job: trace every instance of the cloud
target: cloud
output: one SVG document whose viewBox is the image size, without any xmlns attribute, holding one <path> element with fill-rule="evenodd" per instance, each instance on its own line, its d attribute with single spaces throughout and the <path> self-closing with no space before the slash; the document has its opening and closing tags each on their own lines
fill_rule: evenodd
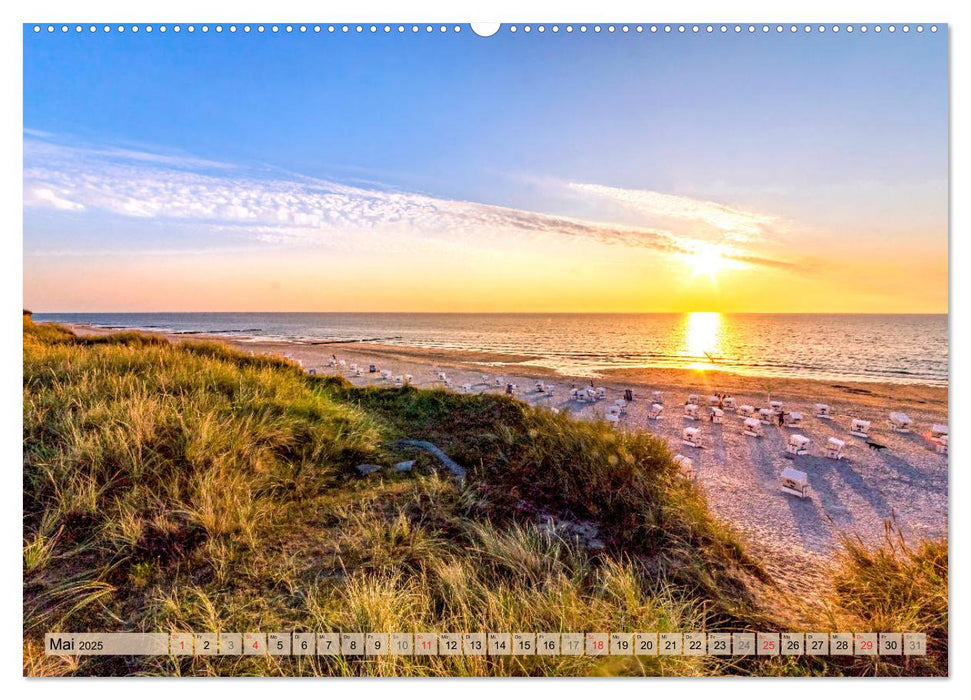
<svg viewBox="0 0 971 700">
<path fill-rule="evenodd" d="M 188 157 L 163 156 L 116 148 L 81 148 L 36 141 L 25 148 L 25 208 L 53 208 L 79 215 L 100 212 L 129 219 L 195 225 L 201 231 L 230 236 L 236 245 L 242 238 L 253 244 L 331 245 L 363 239 L 365 244 L 405 240 L 453 240 L 460 237 L 486 243 L 500 236 L 531 238 L 547 236 L 668 253 L 690 253 L 693 242 L 666 229 L 592 221 L 477 202 L 444 199 L 422 194 L 356 186 L 273 171 L 255 171 Z M 779 262 L 747 253 L 734 258 L 755 265 L 775 265 Z M 674 196 L 654 194 L 654 207 L 682 211 L 673 205 Z M 717 205 L 695 209 L 714 220 Z M 725 208 L 719 221 L 728 219 L 732 210 Z M 596 185 L 576 185 L 594 193 Z"/>
<path fill-rule="evenodd" d="M 715 233 L 730 241 L 745 242 L 761 239 L 785 224 L 780 218 L 773 215 L 730 207 L 719 203 L 647 190 L 632 190 L 593 184 L 568 183 L 566 187 L 572 191 L 608 201 L 628 209 L 649 220 L 681 220 L 697 224 L 694 234 Z"/>
</svg>

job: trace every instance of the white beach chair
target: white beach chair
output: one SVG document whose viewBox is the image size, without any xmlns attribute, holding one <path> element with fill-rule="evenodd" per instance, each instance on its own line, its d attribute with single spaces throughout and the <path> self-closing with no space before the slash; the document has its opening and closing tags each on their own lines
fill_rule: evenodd
<svg viewBox="0 0 971 700">
<path fill-rule="evenodd" d="M 342 369 L 346 368 L 347 364 L 345 360 L 341 359 L 338 363 L 338 366 Z"/>
<path fill-rule="evenodd" d="M 405 374 L 404 377 L 404 383 L 409 385 L 412 384 L 414 378 L 413 375 L 409 374 Z"/>
<path fill-rule="evenodd" d="M 718 407 L 721 400 L 719 396 L 715 395 L 710 395 L 707 400 L 709 407 Z"/>
<path fill-rule="evenodd" d="M 792 411 L 785 414 L 783 418 L 785 427 L 799 427 L 803 419 L 803 413 Z"/>
<path fill-rule="evenodd" d="M 753 417 L 755 413 L 755 410 L 753 406 L 747 404 L 743 404 L 738 407 L 737 413 L 740 417 L 747 418 Z"/>
<path fill-rule="evenodd" d="M 480 375 L 482 383 L 489 383 L 490 375 L 486 374 L 481 374 L 483 375 Z"/>
<path fill-rule="evenodd" d="M 725 397 L 722 402 L 722 408 L 727 411 L 736 411 L 737 406 L 735 397 Z"/>
<path fill-rule="evenodd" d="M 615 425 L 619 424 L 620 417 L 618 414 L 608 413 L 605 416 L 605 420 Z"/>
<path fill-rule="evenodd" d="M 943 455 L 948 453 L 948 447 L 949 441 L 948 436 L 949 435 L 945 434 L 936 440 L 936 452 Z"/>
<path fill-rule="evenodd" d="M 469 383 L 465 383 L 460 386 L 464 394 L 465 393 L 470 393 L 472 389 L 472 385 Z"/>
<path fill-rule="evenodd" d="M 546 384 L 545 386 L 546 394 L 551 397 L 554 395 L 555 389 L 555 385 L 551 384 Z"/>
<path fill-rule="evenodd" d="M 494 378 L 494 385 L 497 387 L 502 387 L 506 384 L 505 383 L 504 377 L 498 376 Z"/>
<path fill-rule="evenodd" d="M 678 454 L 673 457 L 673 462 L 687 479 L 694 479 L 694 467 L 693 460 L 683 455 Z"/>
<path fill-rule="evenodd" d="M 808 477 L 806 473 L 787 466 L 780 475 L 780 489 L 782 492 L 796 496 L 800 498 L 806 498 L 809 494 Z"/>
<path fill-rule="evenodd" d="M 744 434 L 754 437 L 763 437 L 763 432 L 762 423 L 756 417 L 749 417 L 744 420 L 743 429 Z"/>
<path fill-rule="evenodd" d="M 620 407 L 615 405 L 607 406 L 606 415 L 614 415 L 618 417 L 621 415 L 621 411 Z"/>
<path fill-rule="evenodd" d="M 652 391 L 652 403 L 660 404 L 663 405 L 663 393 L 659 391 Z"/>
<path fill-rule="evenodd" d="M 314 367 L 312 367 L 307 370 L 309 376 L 316 376 L 318 370 Z"/>
<path fill-rule="evenodd" d="M 693 403 L 689 403 L 684 406 L 684 413 L 683 417 L 686 419 L 695 421 L 699 420 L 699 409 L 698 405 Z"/>
<path fill-rule="evenodd" d="M 589 387 L 584 390 L 586 400 L 593 402 L 597 399 L 597 391 L 593 388 Z"/>
<path fill-rule="evenodd" d="M 381 373 L 382 379 L 386 380 L 390 380 L 392 378 L 393 374 L 391 370 L 383 369 L 385 370 L 381 370 Z"/>
<path fill-rule="evenodd" d="M 628 402 L 624 399 L 617 399 L 614 404 L 618 407 L 620 415 L 626 415 Z"/>
<path fill-rule="evenodd" d="M 396 375 L 395 378 L 395 386 L 398 387 L 402 387 L 404 384 L 404 379 L 402 375 Z"/>
<path fill-rule="evenodd" d="M 905 413 L 901 412 L 891 412 L 889 415 L 889 421 L 892 432 L 905 433 L 910 433 L 910 427 L 914 421 Z"/>
<path fill-rule="evenodd" d="M 690 404 L 695 404 L 697 405 L 701 403 L 700 395 L 694 394 L 689 394 L 687 401 Z"/>
<path fill-rule="evenodd" d="M 648 412 L 648 418 L 651 420 L 659 420 L 663 411 L 663 405 L 658 403 L 653 403 L 650 408 Z"/>
<path fill-rule="evenodd" d="M 789 439 L 786 448 L 787 453 L 794 456 L 797 455 L 804 455 L 808 454 L 810 442 L 810 439 L 800 434 L 794 434 L 789 436 Z"/>
<path fill-rule="evenodd" d="M 570 392 L 570 396 L 571 400 L 579 401 L 583 399 L 581 399 L 581 391 L 575 388 L 571 388 Z"/>
<path fill-rule="evenodd" d="M 711 422 L 715 424 L 720 424 L 724 423 L 724 412 L 722 409 L 715 407 L 710 407 L 709 411 Z"/>
<path fill-rule="evenodd" d="M 357 377 L 363 376 L 363 370 L 360 368 L 359 368 L 354 371 L 355 376 L 359 376 Z"/>
<path fill-rule="evenodd" d="M 774 419 L 775 413 L 769 408 L 759 408 L 759 419 L 762 423 L 767 425 L 775 422 Z"/>
<path fill-rule="evenodd" d="M 606 389 L 603 387 L 597 387 L 595 391 L 596 391 L 596 399 L 603 400 L 607 398 L 606 393 Z"/>
<path fill-rule="evenodd" d="M 542 381 L 539 381 L 535 382 L 535 388 L 538 393 L 544 393 L 545 389 L 545 385 Z"/>
<path fill-rule="evenodd" d="M 821 403 L 815 403 L 815 417 L 819 419 L 831 419 L 831 414 L 829 405 Z"/>
<path fill-rule="evenodd" d="M 871 422 L 863 419 L 852 419 L 850 434 L 862 438 L 870 438 L 869 433 Z"/>
<path fill-rule="evenodd" d="M 948 425 L 942 424 L 933 424 L 931 428 L 931 439 L 937 441 L 943 438 L 947 439 L 949 432 Z"/>
<path fill-rule="evenodd" d="M 451 380 L 447 378 L 443 380 L 444 387 L 449 388 L 451 388 L 453 384 Z"/>
<path fill-rule="evenodd" d="M 327 366 L 330 367 L 336 367 L 337 365 L 337 361 L 332 358 L 327 361 Z"/>
<path fill-rule="evenodd" d="M 783 413 L 783 409 L 784 405 L 782 401 L 771 401 L 769 406 L 771 411 L 776 415 Z"/>
<path fill-rule="evenodd" d="M 687 427 L 682 430 L 682 441 L 685 445 L 697 448 L 702 447 L 700 439 L 700 428 Z"/>
<path fill-rule="evenodd" d="M 358 365 L 355 363 L 351 363 L 348 368 L 351 371 L 355 371 L 358 369 Z"/>
<path fill-rule="evenodd" d="M 831 459 L 838 460 L 843 458 L 843 452 L 845 445 L 844 441 L 834 437 L 830 437 L 827 441 L 826 445 L 824 448 L 824 456 Z"/>
<path fill-rule="evenodd" d="M 438 379 L 443 381 L 447 379 L 447 376 L 445 372 L 440 371 L 437 374 Z"/>
</svg>

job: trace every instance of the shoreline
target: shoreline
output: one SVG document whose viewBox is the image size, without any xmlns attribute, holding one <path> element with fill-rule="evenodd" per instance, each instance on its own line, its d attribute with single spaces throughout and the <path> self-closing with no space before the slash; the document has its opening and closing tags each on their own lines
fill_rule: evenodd
<svg viewBox="0 0 971 700">
<path fill-rule="evenodd" d="M 600 379 L 566 375 L 528 363 L 534 358 L 487 353 L 474 353 L 362 343 L 310 345 L 285 341 L 250 341 L 213 334 L 154 333 L 175 343 L 209 341 L 223 343 L 247 354 L 285 356 L 320 374 L 342 374 L 353 386 L 394 386 L 381 378 L 380 369 L 412 375 L 415 388 L 444 388 L 438 372 L 449 375 L 454 391 L 466 384 L 470 393 L 504 392 L 506 383 L 519 384 L 515 397 L 532 405 L 565 411 L 580 419 L 603 420 L 606 408 L 630 389 L 635 397 L 617 427 L 622 430 L 644 430 L 664 439 L 673 453 L 687 456 L 694 462 L 693 479 L 705 494 L 713 515 L 734 528 L 787 593 L 801 595 L 817 590 L 842 536 L 858 536 L 871 545 L 883 540 L 886 520 L 894 520 L 908 539 L 948 535 L 948 457 L 937 454 L 929 438 L 930 425 L 948 422 L 948 387 L 870 382 L 831 382 L 813 379 L 778 379 L 692 369 L 622 369 L 606 372 Z M 740 418 L 727 411 L 722 425 L 684 419 L 682 406 L 690 392 L 705 397 L 716 393 L 733 395 L 741 405 L 766 406 L 771 398 L 806 416 L 800 428 L 765 426 L 764 437 L 757 439 L 743 435 Z M 800 499 L 780 493 L 777 477 L 788 466 L 808 473 L 811 497 Z M 888 448 L 877 452 L 848 433 L 852 418 L 871 420 L 873 438 Z M 570 386 L 582 388 L 593 384 L 604 387 L 608 400 L 580 403 L 570 400 Z M 788 459 L 784 447 L 791 434 L 801 434 L 813 440 L 811 454 Z M 914 431 L 906 435 L 889 431 L 887 420 L 890 411 L 905 411 L 914 420 Z M 820 456 L 820 446 L 831 436 L 845 441 L 847 458 L 837 462 Z M 680 440 L 682 427 L 700 427 L 703 448 L 685 447 Z M 664 413 L 661 420 L 648 419 L 652 391 L 664 392 Z M 364 367 L 363 377 L 326 364 L 333 356 Z M 64 323 L 79 335 L 105 335 L 119 331 Z M 814 418 L 814 403 L 830 404 L 833 420 Z M 537 380 L 556 384 L 553 397 L 534 388 Z M 367 373 L 371 363 L 379 372 Z"/>
</svg>

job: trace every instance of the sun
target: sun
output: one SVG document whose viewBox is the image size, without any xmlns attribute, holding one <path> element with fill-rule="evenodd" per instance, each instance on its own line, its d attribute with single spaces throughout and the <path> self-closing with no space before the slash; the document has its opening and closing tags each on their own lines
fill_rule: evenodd
<svg viewBox="0 0 971 700">
<path fill-rule="evenodd" d="M 704 243 L 697 243 L 691 252 L 686 254 L 686 261 L 692 270 L 692 278 L 704 275 L 714 282 L 717 273 L 727 269 L 732 269 L 736 266 L 733 261 L 725 257 L 721 248 L 715 245 Z"/>
</svg>

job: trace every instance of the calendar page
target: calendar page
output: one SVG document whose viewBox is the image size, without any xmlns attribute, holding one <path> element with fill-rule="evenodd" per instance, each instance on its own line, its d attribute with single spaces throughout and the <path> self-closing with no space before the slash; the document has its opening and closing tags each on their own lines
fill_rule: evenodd
<svg viewBox="0 0 971 700">
<path fill-rule="evenodd" d="M 77 21 L 23 23 L 23 672 L 24 676 L 843 677 L 948 676 L 949 253 L 949 25 L 931 22 L 751 22 L 329 22 L 308 6 L 304 22 L 151 22 Z"/>
</svg>

